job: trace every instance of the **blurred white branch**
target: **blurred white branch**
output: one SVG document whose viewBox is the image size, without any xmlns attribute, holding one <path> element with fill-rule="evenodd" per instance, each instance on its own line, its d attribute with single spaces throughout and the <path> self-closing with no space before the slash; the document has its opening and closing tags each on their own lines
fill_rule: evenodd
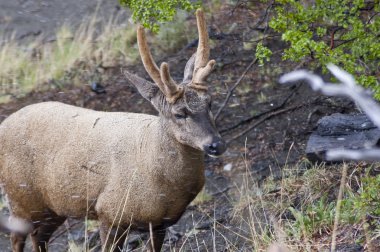
<svg viewBox="0 0 380 252">
<path fill-rule="evenodd" d="M 326 159 L 329 160 L 355 160 L 360 161 L 358 160 L 369 161 L 380 161 L 380 149 L 378 148 L 370 148 L 372 149 L 354 150 L 339 149 L 329 150 L 326 154 Z"/>
<path fill-rule="evenodd" d="M 18 218 L 12 217 L 6 217 L 2 215 L 0 215 L 0 229 L 9 231 L 14 232 L 26 234 L 32 231 L 32 226 L 28 222 Z"/>
<path fill-rule="evenodd" d="M 324 82 L 322 78 L 305 70 L 297 70 L 282 76 L 279 81 L 282 84 L 289 82 L 304 80 L 307 80 L 314 91 L 319 91 L 324 94 L 330 96 L 345 96 L 350 98 L 357 103 L 360 107 L 367 115 L 372 122 L 380 129 L 380 107 L 376 101 L 372 97 L 369 91 L 356 84 L 354 78 L 348 73 L 333 64 L 329 64 L 327 67 L 332 74 L 341 82 L 336 84 Z M 329 160 L 340 160 L 344 159 L 357 160 L 363 160 L 380 161 L 380 149 L 372 148 L 374 149 L 357 150 L 346 150 L 342 149 L 336 150 L 331 150 L 326 153 L 326 158 Z"/>
</svg>

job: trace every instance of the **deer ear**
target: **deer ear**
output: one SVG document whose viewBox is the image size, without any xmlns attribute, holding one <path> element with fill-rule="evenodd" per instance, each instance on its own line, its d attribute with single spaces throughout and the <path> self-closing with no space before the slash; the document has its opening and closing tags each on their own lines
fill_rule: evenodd
<svg viewBox="0 0 380 252">
<path fill-rule="evenodd" d="M 160 107 L 161 102 L 159 101 L 165 100 L 165 99 L 164 95 L 156 84 L 149 81 L 136 75 L 124 70 L 123 72 L 125 76 L 130 83 L 137 88 L 140 94 L 146 99 L 151 102 L 154 107 L 159 111 L 161 110 Z"/>
<path fill-rule="evenodd" d="M 186 64 L 184 71 L 184 74 L 183 83 L 187 84 L 188 83 L 192 80 L 193 73 L 194 69 L 194 65 L 195 61 L 196 53 L 194 53 L 191 58 L 190 58 Z"/>
</svg>

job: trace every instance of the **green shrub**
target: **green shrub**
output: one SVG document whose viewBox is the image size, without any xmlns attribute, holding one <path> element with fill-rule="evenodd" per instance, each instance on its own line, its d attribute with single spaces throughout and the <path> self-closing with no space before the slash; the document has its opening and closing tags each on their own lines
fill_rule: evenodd
<svg viewBox="0 0 380 252">
<path fill-rule="evenodd" d="M 289 207 L 289 210 L 292 214 L 295 220 L 292 224 L 292 229 L 288 230 L 297 231 L 293 234 L 299 238 L 303 235 L 309 236 L 317 233 L 321 233 L 325 230 L 331 230 L 334 222 L 335 210 L 335 202 L 328 202 L 326 197 L 322 197 L 314 203 L 304 206 L 304 209 L 298 210 L 292 207 Z"/>
<path fill-rule="evenodd" d="M 295 0 L 274 0 L 269 26 L 276 32 L 280 33 L 282 41 L 286 42 L 287 46 L 282 52 L 282 59 L 285 61 L 298 62 L 306 61 L 310 63 L 309 67 L 321 67 L 325 70 L 324 66 L 328 63 L 336 64 L 355 76 L 357 80 L 360 84 L 373 90 L 377 99 L 380 99 L 380 87 L 378 78 L 380 63 L 380 5 L 379 0 L 370 1 L 358 0 L 342 0 L 340 1 L 332 0 L 299 1 Z M 260 49 L 255 51 L 258 59 L 267 58 L 268 50 L 264 50 L 260 44 Z"/>
<path fill-rule="evenodd" d="M 359 195 L 357 197 L 355 201 L 354 207 L 362 214 L 367 214 L 373 216 L 380 217 L 380 175 L 375 176 L 367 176 L 362 179 L 362 186 L 359 191 Z"/>
<path fill-rule="evenodd" d="M 152 0 L 119 0 L 120 4 L 131 9 L 132 13 L 132 18 L 136 21 L 141 22 L 143 26 L 150 29 L 156 33 L 159 29 L 159 23 L 167 22 L 172 21 L 178 9 L 189 11 L 196 9 L 200 5 L 200 1 L 182 0 L 162 0 L 158 1 Z"/>
</svg>

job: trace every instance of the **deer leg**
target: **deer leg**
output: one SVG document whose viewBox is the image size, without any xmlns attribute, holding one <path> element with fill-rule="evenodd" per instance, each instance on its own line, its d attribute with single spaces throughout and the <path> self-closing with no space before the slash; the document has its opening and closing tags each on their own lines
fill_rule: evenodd
<svg viewBox="0 0 380 252">
<path fill-rule="evenodd" d="M 148 241 L 148 251 L 151 252 L 160 252 L 163 244 L 166 232 L 166 231 L 165 227 L 164 229 L 154 229 L 149 240 Z M 153 247 L 152 245 L 153 242 Z"/>
<path fill-rule="evenodd" d="M 47 218 L 43 222 L 38 224 L 33 231 L 31 235 L 33 246 L 34 251 L 37 252 L 44 252 L 48 251 L 48 243 L 51 236 L 57 228 L 61 225 L 62 225 L 66 218 L 54 215 L 54 216 L 51 215 Z"/>
<path fill-rule="evenodd" d="M 125 232 L 125 229 L 121 228 L 122 227 L 116 228 L 110 228 L 106 225 L 101 223 L 100 228 L 100 236 L 102 244 L 102 251 L 112 251 L 118 252 L 123 250 L 124 243 L 128 233 L 129 232 Z"/>
<path fill-rule="evenodd" d="M 12 252 L 23 252 L 25 246 L 25 242 L 27 237 L 27 235 L 18 233 L 17 232 L 13 232 L 12 231 L 11 236 Z"/>
</svg>

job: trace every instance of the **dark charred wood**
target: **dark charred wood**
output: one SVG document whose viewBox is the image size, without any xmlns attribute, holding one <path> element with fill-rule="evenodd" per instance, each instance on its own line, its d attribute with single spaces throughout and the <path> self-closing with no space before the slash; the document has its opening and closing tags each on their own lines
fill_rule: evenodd
<svg viewBox="0 0 380 252">
<path fill-rule="evenodd" d="M 313 162 L 326 161 L 325 156 L 326 151 L 332 149 L 348 149 L 355 150 L 375 147 L 379 147 L 380 131 L 368 118 L 365 114 L 357 114 L 349 115 L 337 113 L 324 117 L 318 121 L 317 128 L 311 135 L 308 141 L 306 149 L 306 154 L 309 160 Z"/>
</svg>

